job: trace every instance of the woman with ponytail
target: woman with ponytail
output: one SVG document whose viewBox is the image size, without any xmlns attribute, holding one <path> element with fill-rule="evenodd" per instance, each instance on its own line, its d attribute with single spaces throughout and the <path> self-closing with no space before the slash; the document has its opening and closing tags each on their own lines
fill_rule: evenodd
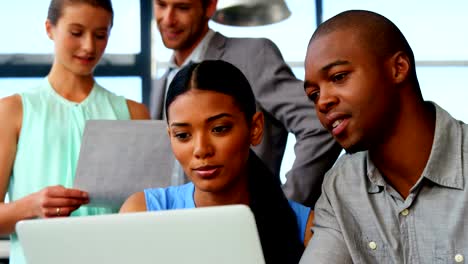
<svg viewBox="0 0 468 264">
<path fill-rule="evenodd" d="M 129 197 L 122 207 L 121 212 L 149 211 L 235 204 L 244 204 L 250 207 L 255 217 L 266 263 L 298 263 L 305 245 L 312 235 L 310 228 L 314 214 L 309 208 L 292 201 L 288 201 L 282 191 L 280 182 L 249 147 L 261 143 L 264 125 L 262 112 L 256 112 L 255 99 L 249 83 L 241 71 L 231 64 L 218 60 L 187 65 L 177 73 L 169 87 L 166 99 L 165 108 L 172 150 L 191 182 L 184 185 L 165 188 L 146 189 Z"/>
</svg>

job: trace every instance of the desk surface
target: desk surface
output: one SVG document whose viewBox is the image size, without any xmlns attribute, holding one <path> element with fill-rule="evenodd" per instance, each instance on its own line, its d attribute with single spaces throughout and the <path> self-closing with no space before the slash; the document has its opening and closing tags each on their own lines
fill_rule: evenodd
<svg viewBox="0 0 468 264">
<path fill-rule="evenodd" d="M 9 240 L 0 240 L 0 259 L 8 258 L 9 256 L 10 247 L 10 243 Z"/>
</svg>

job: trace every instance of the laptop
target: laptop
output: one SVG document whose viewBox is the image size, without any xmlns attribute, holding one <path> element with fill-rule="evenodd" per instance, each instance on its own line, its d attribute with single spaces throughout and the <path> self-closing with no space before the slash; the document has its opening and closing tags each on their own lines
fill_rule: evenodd
<svg viewBox="0 0 468 264">
<path fill-rule="evenodd" d="M 230 205 L 203 208 L 120 214 L 31 220 L 24 220 L 17 223 L 16 230 L 28 264 L 68 264 L 99 263 L 126 264 L 131 263 L 142 264 L 149 263 L 168 264 L 261 264 L 265 263 L 254 217 L 249 207 L 242 205 Z"/>
<path fill-rule="evenodd" d="M 161 120 L 88 120 L 85 125 L 73 187 L 89 192 L 90 206 L 119 208 L 126 199 L 135 192 L 142 191 L 146 188 L 165 187 L 183 183 L 183 172 L 180 166 L 176 166 L 177 162 L 172 152 L 168 135 L 166 122 Z"/>
</svg>

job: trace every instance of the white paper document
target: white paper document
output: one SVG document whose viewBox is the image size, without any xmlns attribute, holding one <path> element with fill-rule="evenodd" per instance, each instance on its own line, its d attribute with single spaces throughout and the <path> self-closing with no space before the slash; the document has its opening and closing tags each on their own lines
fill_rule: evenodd
<svg viewBox="0 0 468 264">
<path fill-rule="evenodd" d="M 91 120 L 86 122 L 79 157 L 74 184 L 74 188 L 80 189 L 88 192 L 90 196 L 90 206 L 99 206 L 119 208 L 126 199 L 135 192 L 142 191 L 146 188 L 164 187 L 183 183 L 183 175 L 179 166 L 175 165 L 176 161 L 171 151 L 166 122 L 159 120 L 141 120 L 136 121 L 122 120 Z"/>
</svg>

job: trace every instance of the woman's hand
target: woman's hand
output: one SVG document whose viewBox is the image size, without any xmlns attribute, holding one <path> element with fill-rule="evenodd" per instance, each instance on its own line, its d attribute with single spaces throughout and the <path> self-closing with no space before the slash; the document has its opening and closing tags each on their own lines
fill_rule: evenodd
<svg viewBox="0 0 468 264">
<path fill-rule="evenodd" d="M 38 217 L 42 218 L 46 218 L 68 216 L 82 205 L 89 203 L 89 198 L 87 193 L 83 191 L 76 189 L 66 188 L 62 186 L 59 185 L 47 187 L 38 192 L 31 195 L 32 200 L 34 204 L 34 214 Z"/>
</svg>

